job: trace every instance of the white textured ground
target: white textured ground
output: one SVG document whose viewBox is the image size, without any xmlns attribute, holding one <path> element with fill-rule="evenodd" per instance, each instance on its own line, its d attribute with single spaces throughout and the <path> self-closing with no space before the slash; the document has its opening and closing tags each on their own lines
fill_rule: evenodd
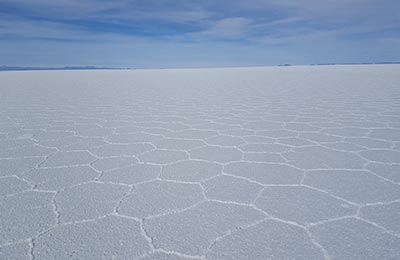
<svg viewBox="0 0 400 260">
<path fill-rule="evenodd" d="M 269 259 L 400 260 L 400 65 L 378 65 L 374 66 L 276 67 L 267 68 L 111 71 L 72 71 L 0 72 L 0 259 L 16 260 L 111 259 L 241 259 L 264 260 Z"/>
</svg>

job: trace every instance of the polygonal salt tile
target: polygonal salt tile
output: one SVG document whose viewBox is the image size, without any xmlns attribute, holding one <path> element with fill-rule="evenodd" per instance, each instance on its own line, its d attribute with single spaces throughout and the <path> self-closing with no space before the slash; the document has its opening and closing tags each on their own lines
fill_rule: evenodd
<svg viewBox="0 0 400 260">
<path fill-rule="evenodd" d="M 190 151 L 190 155 L 192 159 L 199 159 L 211 161 L 215 162 L 224 163 L 241 160 L 242 156 L 242 152 L 235 148 L 222 147 L 216 146 L 208 146 L 206 147 L 198 148 Z"/>
<path fill-rule="evenodd" d="M 163 138 L 161 137 L 163 136 L 144 133 L 127 133 L 125 134 L 117 134 L 111 135 L 106 138 L 106 140 L 112 143 L 128 144 L 132 143 L 136 143 L 151 142 L 155 140 Z"/>
<path fill-rule="evenodd" d="M 308 132 L 304 133 L 300 133 L 299 137 L 305 139 L 315 142 L 322 143 L 338 142 L 342 140 L 343 139 L 342 137 L 330 135 L 318 132 Z"/>
<path fill-rule="evenodd" d="M 396 123 L 399 123 L 400 119 L 398 112 L 396 114 L 386 115 L 381 114 L 379 115 L 369 117 L 369 119 L 374 120 L 378 122 L 381 122 L 386 123 L 392 125 L 396 125 Z M 391 129 L 390 127 L 389 129 Z"/>
<path fill-rule="evenodd" d="M 148 128 L 142 131 L 145 133 L 157 135 L 166 135 L 171 133 L 174 132 L 163 128 Z"/>
<path fill-rule="evenodd" d="M 340 123 L 345 125 L 349 127 L 369 128 L 381 128 L 386 126 L 386 124 L 373 121 L 364 120 L 360 121 L 356 121 L 354 118 L 353 120 L 339 121 Z"/>
<path fill-rule="evenodd" d="M 74 136 L 70 136 L 68 137 L 67 137 L 59 139 L 52 139 L 40 141 L 40 144 L 43 146 L 50 147 L 54 147 L 59 149 L 63 149 L 65 147 L 70 146 L 79 142 L 84 139 L 82 137 Z"/>
<path fill-rule="evenodd" d="M 169 122 L 169 120 L 177 120 L 181 121 L 183 119 L 181 118 L 168 118 L 168 116 L 164 114 L 165 115 L 161 115 L 157 120 L 162 121 L 166 121 L 164 122 L 160 122 L 154 125 L 149 127 L 164 129 L 174 132 L 184 130 L 190 128 L 188 125 L 183 124 L 179 122 Z"/>
<path fill-rule="evenodd" d="M 173 251 L 191 255 L 203 255 L 217 237 L 219 237 L 230 230 L 238 230 L 248 225 L 261 220 L 265 217 L 261 212 L 247 206 L 212 202 L 205 202 L 185 211 L 149 219 L 144 221 L 144 227 L 148 235 L 153 238 L 153 243 L 156 248 L 161 248 L 168 251 Z"/>
<path fill-rule="evenodd" d="M 119 115 L 115 115 L 115 118 L 112 118 L 112 116 L 105 119 L 106 120 L 97 124 L 103 127 L 115 128 L 118 127 L 131 125 L 131 122 L 126 121 L 126 117 L 118 114 Z"/>
<path fill-rule="evenodd" d="M 258 130 L 257 135 L 264 136 L 272 138 L 287 138 L 299 136 L 297 132 L 283 129 L 278 129 L 280 130 L 269 130 L 259 131 Z"/>
<path fill-rule="evenodd" d="M 118 209 L 118 213 L 129 216 L 141 218 L 145 218 L 150 216 L 174 212 L 174 211 L 186 208 L 204 199 L 202 192 L 201 186 L 196 184 L 186 184 L 155 180 L 151 182 L 141 184 L 136 187 L 133 193 L 123 200 Z"/>
<path fill-rule="evenodd" d="M 259 208 L 271 215 L 275 217 L 289 221 L 293 221 L 303 225 L 309 223 L 355 214 L 357 209 L 352 205 L 340 200 L 334 198 L 322 192 L 300 186 L 279 186 L 277 187 L 266 187 L 261 197 L 258 198 L 255 204 Z"/>
<path fill-rule="evenodd" d="M 65 146 L 60 149 L 63 151 L 72 151 L 87 150 L 93 147 L 95 147 L 104 145 L 108 144 L 101 138 L 97 137 L 86 137 L 81 139 L 81 141 L 74 143 L 70 145 Z"/>
<path fill-rule="evenodd" d="M 392 141 L 400 141 L 400 133 L 399 129 L 391 128 L 387 128 L 389 129 L 375 129 L 371 131 L 368 135 L 370 137 Z"/>
<path fill-rule="evenodd" d="M 245 120 L 237 119 L 236 119 L 230 116 L 233 116 L 231 115 L 226 115 L 226 117 L 220 117 L 219 119 L 215 119 L 212 121 L 225 124 L 236 125 L 236 126 L 241 124 L 245 122 Z"/>
<path fill-rule="evenodd" d="M 149 244 L 141 233 L 140 224 L 138 221 L 114 216 L 110 216 L 91 222 L 77 223 L 59 226 L 45 233 L 35 240 L 35 246 L 33 250 L 33 254 L 36 259 L 97 259 L 101 260 L 118 259 L 135 259 L 145 254 L 150 251 Z"/>
<path fill-rule="evenodd" d="M 292 164 L 300 168 L 307 169 L 328 169 L 335 168 L 358 169 L 362 169 L 364 164 L 366 161 L 360 157 L 354 154 L 349 152 L 337 151 L 326 148 L 319 146 L 310 146 L 308 147 L 294 148 L 294 151 L 289 152 L 282 155 Z"/>
<path fill-rule="evenodd" d="M 202 260 L 205 258 L 199 257 L 194 257 L 192 256 L 189 258 L 180 255 L 177 255 L 173 253 L 168 253 L 155 252 L 157 253 L 150 254 L 150 255 L 139 258 L 138 260 L 190 260 L 188 259 L 195 260 Z"/>
<path fill-rule="evenodd" d="M 338 142 L 336 143 L 329 143 L 323 144 L 323 146 L 336 150 L 338 150 L 348 152 L 365 150 L 366 149 L 358 145 L 346 142 Z"/>
<path fill-rule="evenodd" d="M 10 139 L 28 139 L 32 138 L 34 134 L 37 130 L 36 131 L 32 129 L 28 130 L 23 130 L 18 127 L 14 127 L 10 126 L 12 127 L 1 127 L 2 131 L 3 132 L 7 132 L 7 138 Z M 46 127 L 48 126 L 44 126 L 42 127 Z M 27 127 L 26 125 L 25 127 Z"/>
<path fill-rule="evenodd" d="M 270 121 L 252 121 L 254 122 L 250 122 L 243 125 L 243 128 L 247 129 L 260 131 L 261 130 L 271 130 L 282 129 L 283 125 L 283 123 L 276 122 Z"/>
<path fill-rule="evenodd" d="M 217 241 L 212 246 L 206 255 L 207 259 L 231 260 L 232 259 L 250 259 L 254 260 L 277 259 L 293 259 L 321 260 L 325 259 L 321 250 L 312 243 L 310 238 L 304 230 L 296 226 L 290 225 L 277 221 L 269 220 L 242 230 L 239 230 Z"/>
<path fill-rule="evenodd" d="M 87 182 L 96 178 L 99 174 L 91 168 L 87 166 L 75 166 L 77 167 L 53 168 L 47 168 L 41 169 L 41 168 L 33 170 L 25 174 L 23 177 L 28 180 L 35 185 L 38 189 L 43 190 L 51 190 L 56 191 L 71 186 L 82 183 Z"/>
<path fill-rule="evenodd" d="M 203 186 L 205 190 L 205 193 L 208 199 L 212 199 L 224 201 L 233 201 L 241 203 L 245 203 L 250 204 L 256 197 L 259 191 L 264 187 L 258 184 L 250 182 L 246 180 L 225 175 L 222 175 L 204 182 Z"/>
<path fill-rule="evenodd" d="M 368 206 L 361 208 L 360 213 L 360 218 L 366 219 L 375 223 L 383 227 L 400 235 L 400 202 L 392 202 L 394 203 L 380 205 L 380 204 Z"/>
<path fill-rule="evenodd" d="M 1 149 L 0 152 L 0 157 L 3 158 L 14 158 L 31 157 L 29 156 L 36 157 L 41 157 L 49 155 L 58 151 L 54 148 L 48 148 L 37 145 L 26 145 L 28 146 L 19 147 L 11 149 L 6 150 Z"/>
<path fill-rule="evenodd" d="M 93 163 L 90 165 L 97 170 L 102 171 L 107 171 L 115 169 L 121 168 L 138 163 L 138 160 L 134 157 L 111 157 L 107 158 L 104 158 L 97 160 Z"/>
<path fill-rule="evenodd" d="M 340 220 L 326 223 L 322 225 L 318 225 L 311 228 L 311 232 L 316 239 L 327 252 L 330 255 L 331 259 L 346 260 L 363 259 L 375 259 L 396 260 L 400 258 L 399 243 L 400 245 L 400 238 L 386 233 L 375 226 L 354 218 Z"/>
<path fill-rule="evenodd" d="M 197 140 L 178 139 L 174 138 L 166 138 L 164 139 L 158 140 L 153 142 L 152 144 L 158 148 L 161 149 L 184 150 L 187 150 L 206 145 L 203 141 Z"/>
<path fill-rule="evenodd" d="M 60 215 L 61 222 L 70 222 L 96 218 L 113 212 L 115 206 L 117 206 L 117 202 L 129 191 L 129 187 L 120 185 L 113 184 L 93 183 L 88 183 L 72 187 L 61 191 L 56 197 L 56 201 Z"/>
<path fill-rule="evenodd" d="M 239 146 L 240 149 L 245 152 L 259 152 L 278 153 L 285 152 L 290 150 L 290 147 L 285 145 L 268 143 L 252 143 L 248 144 Z"/>
<path fill-rule="evenodd" d="M 1 177 L 0 180 L 0 196 L 10 195 L 13 194 L 19 193 L 23 191 L 28 190 L 32 187 L 29 183 L 14 176 L 8 176 L 6 177 Z"/>
<path fill-rule="evenodd" d="M 239 128 L 237 125 L 221 124 L 220 123 L 208 122 L 209 123 L 205 123 L 193 126 L 194 129 L 209 130 L 223 130 Z"/>
<path fill-rule="evenodd" d="M 222 170 L 222 166 L 218 164 L 210 162 L 203 161 L 189 160 L 178 162 L 179 163 L 170 164 L 164 167 L 161 173 L 160 177 L 164 179 L 192 182 L 198 182 L 205 179 L 221 174 Z"/>
<path fill-rule="evenodd" d="M 140 144 L 109 144 L 102 146 L 91 148 L 90 151 L 94 154 L 100 157 L 104 157 L 125 156 L 133 156 L 149 151 L 153 150 L 154 148 L 152 145 L 139 143 Z"/>
<path fill-rule="evenodd" d="M 267 163 L 236 162 L 229 164 L 224 168 L 224 172 L 230 174 L 241 177 L 244 177 L 263 184 L 299 184 L 303 176 L 303 172 L 293 167 L 281 164 Z"/>
<path fill-rule="evenodd" d="M 212 145 L 225 146 L 235 146 L 240 145 L 244 143 L 243 139 L 242 139 L 239 137 L 230 136 L 226 135 L 217 135 L 219 136 L 212 137 L 205 140 L 208 144 Z"/>
<path fill-rule="evenodd" d="M 72 136 L 73 134 L 73 132 L 61 131 L 40 131 L 36 133 L 35 133 L 32 138 L 39 141 L 50 140 L 65 138 L 65 137 Z"/>
<path fill-rule="evenodd" d="M 123 126 L 121 127 L 117 127 L 115 131 L 115 132 L 119 134 L 130 133 L 134 133 L 143 131 L 144 129 L 143 127 L 133 126 Z"/>
<path fill-rule="evenodd" d="M 55 154 L 49 157 L 41 166 L 42 167 L 57 167 L 66 166 L 83 165 L 88 164 L 96 159 L 96 158 L 86 151 L 75 151 L 73 152 L 58 152 Z"/>
<path fill-rule="evenodd" d="M 328 192 L 337 196 L 356 203 L 371 203 L 389 201 L 400 199 L 400 186 L 384 180 L 366 171 L 334 170 L 316 170 L 307 172 L 304 184 L 306 184 Z"/>
<path fill-rule="evenodd" d="M 190 139 L 205 139 L 214 136 L 218 135 L 218 132 L 213 130 L 196 130 L 192 129 L 188 130 L 185 130 L 173 133 L 166 135 L 171 138 Z"/>
<path fill-rule="evenodd" d="M 87 137 L 104 137 L 109 136 L 114 133 L 115 130 L 112 128 L 93 128 L 89 129 L 82 129 L 77 131 L 77 135 Z"/>
<path fill-rule="evenodd" d="M 0 244 L 12 243 L 33 237 L 46 230 L 55 224 L 56 215 L 51 204 L 51 200 L 54 195 L 53 193 L 34 192 L 33 191 L 22 193 L 7 197 L 0 198 Z"/>
<path fill-rule="evenodd" d="M 280 138 L 282 139 L 278 139 L 277 143 L 280 144 L 284 144 L 290 146 L 298 147 L 305 146 L 315 145 L 315 142 L 312 142 L 306 139 L 298 138 Z"/>
<path fill-rule="evenodd" d="M 1 140 L 0 138 L 0 147 L 5 150 L 26 146 L 33 145 L 35 144 L 34 140 L 30 139 L 13 139 Z"/>
<path fill-rule="evenodd" d="M 39 191 L 29 190 L 22 193 L 15 194 L 11 196 L 0 198 L 2 204 L 1 206 L 5 208 L 8 207 L 12 210 L 20 208 L 24 209 L 37 208 L 51 205 L 53 196 L 54 198 L 55 192 Z"/>
<path fill-rule="evenodd" d="M 82 129 L 101 128 L 97 125 L 101 125 L 103 122 L 104 124 L 104 119 L 96 118 L 92 117 L 80 116 L 79 117 L 73 116 L 73 120 L 76 126 L 82 126 Z M 97 115 L 99 111 L 100 110 L 96 110 L 93 115 Z M 93 127 L 94 126 L 96 127 Z"/>
<path fill-rule="evenodd" d="M 362 146 L 373 149 L 379 149 L 390 148 L 392 145 L 392 143 L 388 141 L 374 139 L 366 137 L 360 137 L 356 138 L 346 138 L 345 141 Z"/>
<path fill-rule="evenodd" d="M 164 164 L 171 163 L 179 161 L 188 159 L 188 154 L 182 151 L 166 150 L 152 150 L 154 151 L 147 152 L 139 156 L 140 161 L 149 163 Z"/>
<path fill-rule="evenodd" d="M 268 121 L 279 122 L 286 122 L 291 121 L 295 119 L 295 116 L 293 115 L 288 115 L 280 114 L 272 115 L 273 114 L 269 115 L 263 116 L 263 119 Z"/>
<path fill-rule="evenodd" d="M 43 158 L 38 157 L 36 158 L 27 158 L 5 159 L 0 159 L 0 176 L 21 175 L 22 173 L 34 168 L 35 167 L 41 162 L 44 160 L 44 156 Z"/>
<path fill-rule="evenodd" d="M 272 153 L 266 153 L 260 152 L 262 153 L 244 153 L 244 161 L 253 162 L 263 162 L 280 163 L 284 163 L 285 161 L 285 160 L 280 154 Z"/>
<path fill-rule="evenodd" d="M 211 121 L 207 120 L 208 117 L 207 116 L 203 116 L 202 113 L 201 113 L 194 111 L 187 113 L 186 112 L 181 115 L 188 117 L 180 120 L 180 121 L 185 124 L 188 125 L 197 125 L 209 122 Z"/>
<path fill-rule="evenodd" d="M 160 166 L 144 164 L 134 164 L 134 165 L 117 169 L 111 170 L 103 174 L 100 180 L 106 182 L 121 183 L 128 184 L 128 185 L 151 180 L 156 178 L 160 174 L 161 168 Z"/>
<path fill-rule="evenodd" d="M 368 160 L 376 162 L 389 163 L 400 163 L 400 151 L 390 150 L 370 150 L 366 151 L 363 151 L 359 153 L 360 155 Z"/>
<path fill-rule="evenodd" d="M 261 136 L 251 135 L 253 136 L 246 136 L 242 138 L 248 143 L 274 143 L 275 141 L 275 139 L 273 138 Z"/>
<path fill-rule="evenodd" d="M 286 125 L 285 123 L 285 128 L 289 130 L 296 131 L 317 131 L 321 128 L 319 127 L 318 127 L 303 123 L 287 123 Z"/>
<path fill-rule="evenodd" d="M 60 126 L 71 130 L 76 132 L 82 130 L 84 131 L 90 129 L 100 129 L 101 127 L 97 124 L 95 122 L 89 123 L 91 122 L 87 122 L 81 121 L 81 123 L 75 123 L 75 120 L 73 120 L 66 125 L 64 125 Z"/>
<path fill-rule="evenodd" d="M 31 260 L 30 250 L 30 246 L 28 242 L 23 242 L 21 243 L 8 245 L 3 247 L 0 247 L 0 259 L 9 260 Z"/>
<path fill-rule="evenodd" d="M 398 164 L 388 165 L 390 164 L 375 163 L 371 163 L 366 166 L 366 169 L 378 175 L 398 183 L 400 183 L 400 165 Z"/>
<path fill-rule="evenodd" d="M 319 116 L 315 117 L 311 116 L 312 117 L 307 117 L 308 114 L 304 113 L 305 114 L 301 113 L 305 116 L 298 116 L 298 119 L 297 117 L 296 122 L 303 123 L 307 123 L 313 126 L 316 126 L 322 128 L 330 128 L 341 127 L 342 125 L 338 123 L 329 121 L 329 120 Z"/>
<path fill-rule="evenodd" d="M 333 135 L 348 137 L 361 137 L 368 133 L 369 131 L 369 129 L 364 128 L 346 127 L 342 127 L 344 128 L 331 128 L 322 130 L 321 132 Z"/>
<path fill-rule="evenodd" d="M 235 129 L 231 130 L 227 130 L 221 131 L 221 134 L 235 136 L 243 137 L 245 136 L 254 135 L 255 133 L 255 131 L 248 130 L 244 129 Z"/>
</svg>

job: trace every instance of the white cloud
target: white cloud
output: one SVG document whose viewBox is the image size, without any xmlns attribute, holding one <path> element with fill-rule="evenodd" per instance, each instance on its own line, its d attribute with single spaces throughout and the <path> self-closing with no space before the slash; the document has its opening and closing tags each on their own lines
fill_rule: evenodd
<svg viewBox="0 0 400 260">
<path fill-rule="evenodd" d="M 206 36 L 220 38 L 239 38 L 245 36 L 250 31 L 252 26 L 252 22 L 250 19 L 239 17 L 233 17 L 231 18 L 227 18 L 217 21 L 213 24 L 207 29 L 198 33 L 197 35 L 202 36 Z"/>
<path fill-rule="evenodd" d="M 111 1 L 101 0 L 0 0 L 0 3 L 9 4 L 28 11 L 34 15 L 46 18 L 74 19 L 107 21 L 111 22 L 122 21 L 155 20 L 177 22 L 191 22 L 200 21 L 211 16 L 211 11 L 205 9 L 201 6 L 193 5 L 177 5 L 175 9 L 173 6 L 174 1 L 147 1 L 143 4 L 138 1 L 126 0 L 115 0 Z"/>
<path fill-rule="evenodd" d="M 96 32 L 88 30 L 78 26 L 57 22 L 44 21 L 27 19 L 20 19 L 13 17 L 9 17 L 5 18 L 0 16 L 0 39 L 41 39 L 64 40 L 82 42 L 82 41 L 91 42 L 122 42 L 126 41 L 133 42 L 142 42 L 147 41 L 144 37 L 140 37 L 115 33 Z"/>
</svg>

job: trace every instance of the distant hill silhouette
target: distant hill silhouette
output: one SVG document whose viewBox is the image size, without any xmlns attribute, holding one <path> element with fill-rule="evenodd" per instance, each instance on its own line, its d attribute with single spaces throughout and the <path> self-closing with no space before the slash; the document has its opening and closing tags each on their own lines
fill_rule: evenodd
<svg viewBox="0 0 400 260">
<path fill-rule="evenodd" d="M 56 67 L 29 67 L 11 66 L 0 66 L 0 71 L 22 71 L 41 70 L 100 70 L 105 69 L 109 70 L 122 69 L 130 69 L 128 68 L 116 68 L 106 67 L 86 66 L 76 66 Z"/>
<path fill-rule="evenodd" d="M 3 65 L 5 66 L 0 66 L 0 71 L 27 71 L 50 70 L 122 70 L 127 69 L 125 70 L 138 69 L 136 68 L 129 68 L 107 67 L 85 66 L 77 66 L 55 67 L 29 67 L 11 66 L 7 66 Z M 375 65 L 382 64 L 400 64 L 400 62 L 374 62 L 372 63 L 328 63 L 306 64 L 303 65 L 317 66 L 338 65 L 370 65 L 377 64 Z M 286 64 L 274 65 L 277 66 L 296 66 L 288 63 L 284 63 Z M 272 65 L 265 65 L 269 67 Z M 299 65 L 301 64 L 297 64 L 295 65 Z"/>
<path fill-rule="evenodd" d="M 315 66 L 322 65 L 326 66 L 327 65 L 372 65 L 376 64 L 374 65 L 387 64 L 400 64 L 400 62 L 373 62 L 369 63 L 325 63 L 311 64 L 309 65 Z"/>
</svg>

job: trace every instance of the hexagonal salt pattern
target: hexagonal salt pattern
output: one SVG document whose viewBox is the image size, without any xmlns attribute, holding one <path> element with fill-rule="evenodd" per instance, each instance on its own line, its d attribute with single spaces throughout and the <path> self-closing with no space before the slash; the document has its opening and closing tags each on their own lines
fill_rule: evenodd
<svg viewBox="0 0 400 260">
<path fill-rule="evenodd" d="M 141 232 L 140 222 L 132 219 L 128 219 L 115 216 L 108 216 L 95 221 L 76 223 L 55 227 L 34 240 L 35 247 L 31 250 L 35 258 L 44 259 L 48 258 L 53 259 L 134 259 L 147 253 L 150 249 L 148 242 Z"/>
<path fill-rule="evenodd" d="M 140 218 L 142 218 L 164 214 L 181 210 L 197 203 L 204 199 L 201 186 L 198 184 L 187 184 L 156 180 L 154 181 L 145 183 L 138 185 L 136 189 L 128 196 L 123 200 L 117 210 L 119 214 Z"/>
<path fill-rule="evenodd" d="M 77 259 L 205 260 L 242 259 L 353 260 L 400 259 L 400 87 L 400 65 L 381 65 L 377 66 L 347 66 L 169 70 L 2 72 L 0 76 L 0 92 L 7 97 L 0 102 L 0 259 L 21 260 Z"/>
<path fill-rule="evenodd" d="M 226 203 L 208 202 L 204 202 L 193 207 L 185 209 L 180 212 L 148 219 L 144 223 L 144 227 L 149 236 L 153 238 L 153 243 L 155 247 L 165 249 L 168 251 L 175 251 L 190 255 L 197 256 L 204 255 L 214 242 L 222 235 L 245 227 L 263 219 L 265 215 L 260 211 L 248 206 Z"/>
<path fill-rule="evenodd" d="M 328 253 L 332 259 L 344 259 L 348 260 L 353 259 L 385 259 L 392 260 L 399 259 L 400 253 L 398 249 L 400 242 L 400 237 L 393 235 L 379 227 L 361 220 L 354 218 L 348 218 L 346 219 L 338 220 L 311 227 L 311 233 L 315 238 Z"/>
<path fill-rule="evenodd" d="M 210 247 L 206 255 L 208 259 L 254 259 L 258 260 L 269 259 L 299 259 L 322 260 L 324 256 L 320 249 L 310 238 L 306 230 L 296 226 L 272 220 L 268 220 L 261 223 L 253 225 L 247 228 L 241 229 L 218 240 Z"/>
</svg>

